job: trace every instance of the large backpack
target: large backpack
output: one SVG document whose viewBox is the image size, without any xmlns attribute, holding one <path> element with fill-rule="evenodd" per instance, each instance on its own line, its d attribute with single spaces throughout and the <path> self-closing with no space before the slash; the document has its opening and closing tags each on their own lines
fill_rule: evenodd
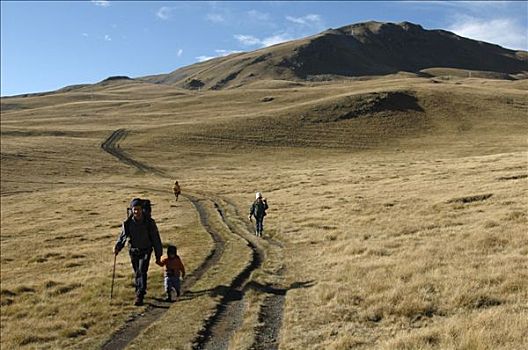
<svg viewBox="0 0 528 350">
<path fill-rule="evenodd" d="M 252 215 L 256 218 L 259 217 L 263 217 L 267 215 L 266 212 L 266 211 L 268 208 L 267 203 L 262 201 L 262 202 L 259 203 L 258 199 L 257 201 L 256 199 L 252 206 L 251 211 Z"/>
</svg>

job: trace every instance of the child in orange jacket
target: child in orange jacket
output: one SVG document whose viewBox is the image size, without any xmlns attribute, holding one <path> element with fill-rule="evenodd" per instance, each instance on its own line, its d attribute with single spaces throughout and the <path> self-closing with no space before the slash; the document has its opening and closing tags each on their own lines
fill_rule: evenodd
<svg viewBox="0 0 528 350">
<path fill-rule="evenodd" d="M 164 284 L 165 290 L 167 295 L 165 301 L 171 302 L 172 300 L 171 293 L 173 288 L 175 289 L 178 297 L 179 297 L 181 293 L 180 288 L 180 273 L 182 278 L 186 277 L 185 276 L 185 269 L 183 264 L 180 258 L 177 254 L 177 248 L 173 245 L 169 245 L 167 248 L 167 255 L 162 257 L 160 261 L 159 266 L 165 266 L 164 280 Z"/>
<path fill-rule="evenodd" d="M 175 181 L 174 185 L 173 186 L 173 191 L 176 198 L 176 201 L 178 201 L 178 197 L 181 193 L 181 189 L 178 183 L 178 181 Z"/>
</svg>

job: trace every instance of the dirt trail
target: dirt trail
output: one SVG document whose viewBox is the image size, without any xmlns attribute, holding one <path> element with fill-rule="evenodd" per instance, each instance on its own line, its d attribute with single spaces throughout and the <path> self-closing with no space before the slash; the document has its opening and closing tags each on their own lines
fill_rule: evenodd
<svg viewBox="0 0 528 350">
<path fill-rule="evenodd" d="M 135 315 L 128 320 L 126 324 L 115 333 L 108 342 L 103 345 L 102 349 L 109 350 L 123 349 L 143 330 L 162 316 L 170 307 L 158 302 L 154 301 L 148 305 L 143 313 Z M 208 213 L 204 207 L 196 197 L 189 195 L 182 195 L 186 198 L 193 204 L 199 214 L 201 224 L 211 236 L 214 242 L 214 246 L 210 253 L 198 268 L 197 268 L 182 282 L 182 295 L 194 285 L 203 275 L 208 270 L 220 260 L 224 250 L 225 242 L 219 234 L 211 228 L 208 218 Z M 101 145 L 102 149 L 116 157 L 119 161 L 132 166 L 143 172 L 153 172 L 160 176 L 166 177 L 162 171 L 146 165 L 133 159 L 122 151 L 119 147 L 118 142 L 127 136 L 127 132 L 123 129 L 119 129 L 112 133 Z"/>
<path fill-rule="evenodd" d="M 154 167 L 152 167 L 136 160 L 127 155 L 124 151 L 120 149 L 119 142 L 125 138 L 128 134 L 128 131 L 124 129 L 118 129 L 111 134 L 101 145 L 102 149 L 115 157 L 121 162 L 131 166 L 135 168 L 142 173 L 146 173 L 150 172 L 163 177 L 167 177 L 164 172 Z"/>
<path fill-rule="evenodd" d="M 154 300 L 146 307 L 144 312 L 133 317 L 121 328 L 114 334 L 108 342 L 103 345 L 102 349 L 109 350 L 123 349 L 143 330 L 162 316 L 168 310 L 169 306 L 165 303 Z M 209 224 L 207 212 L 197 198 L 188 195 L 184 196 L 189 199 L 195 207 L 199 214 L 201 224 L 211 236 L 214 242 L 214 246 L 210 253 L 198 268 L 197 268 L 182 282 L 182 296 L 202 277 L 205 272 L 219 262 L 224 250 L 225 242 L 218 233 L 211 228 Z"/>
<path fill-rule="evenodd" d="M 248 236 L 246 232 L 233 223 L 227 218 L 226 211 L 220 201 L 213 199 L 215 207 L 223 222 L 231 232 L 237 235 L 246 241 L 252 252 L 252 256 L 250 261 L 246 267 L 236 276 L 229 287 L 224 291 L 223 296 L 216 309 L 216 312 L 205 322 L 204 327 L 197 337 L 192 348 L 196 350 L 203 349 L 208 349 L 221 350 L 228 349 L 230 338 L 241 325 L 243 320 L 245 306 L 244 303 L 244 296 L 245 288 L 252 272 L 259 267 L 264 259 L 264 252 Z"/>
<path fill-rule="evenodd" d="M 284 307 L 284 303 L 287 290 L 276 286 L 259 286 L 251 283 L 245 286 L 245 290 L 250 287 L 257 289 L 261 292 L 268 294 L 260 308 L 258 319 L 259 324 L 255 328 L 255 340 L 251 347 L 252 350 L 273 350 L 278 349 L 280 330 L 282 326 L 282 318 Z M 229 200 L 223 199 L 234 212 L 235 217 L 242 217 L 239 212 L 237 206 Z M 264 237 L 270 244 L 281 249 L 284 247 L 281 243 L 269 237 Z M 284 267 L 282 267 L 276 272 L 277 277 L 283 276 L 284 271 Z M 254 228 L 248 223 L 246 227 L 247 232 L 253 232 Z M 259 250 L 259 255 L 263 256 L 263 252 Z"/>
<path fill-rule="evenodd" d="M 250 234 L 252 228 L 246 224 L 236 224 L 230 219 L 234 217 L 238 222 L 243 222 L 236 206 L 226 199 L 214 199 L 213 202 L 218 214 L 229 231 L 245 240 L 252 252 L 252 257 L 248 264 L 233 280 L 230 286 L 224 290 L 222 299 L 218 305 L 214 314 L 205 321 L 203 329 L 197 336 L 193 344 L 193 349 L 228 349 L 230 338 L 242 323 L 245 307 L 243 298 L 245 291 L 250 284 L 248 283 L 251 273 L 261 265 L 265 258 L 265 254 L 259 243 L 257 238 Z M 271 288 L 271 294 L 265 299 L 258 316 L 260 324 L 255 330 L 255 342 L 251 348 L 255 349 L 278 349 L 278 338 L 282 322 L 282 314 L 286 290 Z M 136 315 L 114 334 L 111 338 L 102 348 L 106 350 L 123 349 L 143 330 L 159 318 L 167 311 L 168 307 L 153 302 L 148 306 L 143 314 Z M 209 255 L 204 261 L 182 284 L 182 294 L 196 283 L 205 272 L 219 261 L 224 251 L 225 243 L 217 232 L 212 229 L 208 219 L 208 213 L 205 208 L 195 196 L 189 195 L 183 196 L 192 202 L 199 214 L 201 224 L 211 236 L 214 242 L 214 247 Z M 119 161 L 136 168 L 139 172 L 149 172 L 165 178 L 170 177 L 162 171 L 133 159 L 120 149 L 118 142 L 125 138 L 128 133 L 125 129 L 120 129 L 113 132 L 100 146 L 103 150 L 116 157 Z M 203 198 L 214 198 L 208 194 L 203 194 Z M 269 292 L 265 288 L 260 291 Z M 270 242 L 274 244 L 281 244 L 276 242 Z"/>
<path fill-rule="evenodd" d="M 278 350 L 280 330 L 282 325 L 282 319 L 286 290 L 278 290 L 277 292 L 269 295 L 261 306 L 258 318 L 260 325 L 255 328 L 255 341 L 251 348 L 253 350 Z"/>
</svg>

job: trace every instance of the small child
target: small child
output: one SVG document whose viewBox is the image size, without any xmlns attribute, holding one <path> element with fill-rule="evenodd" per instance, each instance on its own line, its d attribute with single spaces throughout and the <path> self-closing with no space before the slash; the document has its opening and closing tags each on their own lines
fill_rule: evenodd
<svg viewBox="0 0 528 350">
<path fill-rule="evenodd" d="M 175 181 L 174 185 L 173 186 L 173 191 L 176 198 L 176 201 L 178 201 L 178 197 L 181 193 L 181 189 L 178 183 L 178 181 Z"/>
<path fill-rule="evenodd" d="M 165 301 L 172 302 L 171 292 L 173 288 L 175 289 L 178 297 L 180 296 L 180 272 L 183 279 L 185 276 L 185 269 L 183 264 L 180 258 L 177 254 L 177 248 L 173 245 L 169 245 L 167 248 L 167 256 L 163 256 L 160 261 L 159 266 L 165 266 L 164 280 L 164 284 L 165 290 L 167 294 Z"/>
</svg>

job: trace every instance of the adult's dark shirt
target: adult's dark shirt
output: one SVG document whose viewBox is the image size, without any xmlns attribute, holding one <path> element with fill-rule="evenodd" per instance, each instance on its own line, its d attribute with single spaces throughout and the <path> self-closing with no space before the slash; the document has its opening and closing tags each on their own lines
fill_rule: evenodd
<svg viewBox="0 0 528 350">
<path fill-rule="evenodd" d="M 147 251 L 154 248 L 155 255 L 158 260 L 162 254 L 162 244 L 158 229 L 154 219 L 150 218 L 144 218 L 138 222 L 133 216 L 122 223 L 122 230 L 117 240 L 115 249 L 119 251 L 123 248 L 128 237 L 129 249 L 138 249 L 142 251 Z"/>
</svg>

